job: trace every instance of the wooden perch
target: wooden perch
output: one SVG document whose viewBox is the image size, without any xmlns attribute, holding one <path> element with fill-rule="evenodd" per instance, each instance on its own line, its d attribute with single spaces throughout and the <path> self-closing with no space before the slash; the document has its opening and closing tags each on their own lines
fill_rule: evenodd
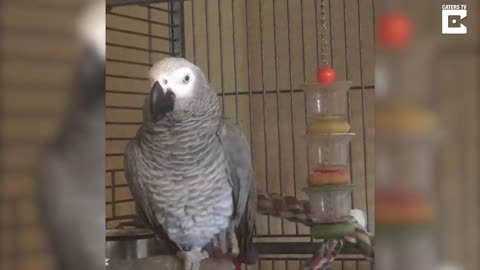
<svg viewBox="0 0 480 270">
<path fill-rule="evenodd" d="M 108 262 L 107 270 L 160 270 L 158 269 L 167 270 L 184 270 L 183 262 L 175 256 L 154 256 L 146 258 L 131 260 L 112 260 Z M 233 264 L 229 261 L 225 260 L 211 259 L 207 259 L 201 262 L 200 270 L 234 270 L 235 268 Z"/>
</svg>

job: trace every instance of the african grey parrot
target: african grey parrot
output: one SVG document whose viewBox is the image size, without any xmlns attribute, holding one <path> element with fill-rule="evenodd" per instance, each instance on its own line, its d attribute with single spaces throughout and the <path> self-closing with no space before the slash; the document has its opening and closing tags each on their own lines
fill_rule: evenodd
<svg viewBox="0 0 480 270">
<path fill-rule="evenodd" d="M 81 41 L 85 47 L 80 59 L 75 68 L 74 80 L 70 89 L 69 106 L 57 134 L 43 147 L 36 165 L 35 178 L 35 201 L 38 205 L 42 224 L 45 228 L 57 263 L 57 270 L 105 270 L 105 163 L 100 161 L 105 160 L 105 2 L 95 0 L 87 6 L 80 19 L 79 28 Z"/>
<path fill-rule="evenodd" d="M 248 141 L 236 124 L 223 117 L 220 100 L 200 68 L 182 58 L 169 57 L 158 62 L 150 69 L 151 91 L 145 100 L 144 109 L 144 120 L 134 139 L 127 144 L 125 155 L 125 170 L 127 180 L 138 210 L 151 228 L 160 236 L 167 236 L 180 250 L 179 255 L 184 259 L 185 269 L 198 269 L 201 261 L 209 256 L 204 248 L 210 243 L 215 242 L 226 252 L 225 239 L 229 240 L 232 255 L 240 254 L 237 259 L 247 264 L 253 235 L 256 206 L 255 184 Z"/>
</svg>

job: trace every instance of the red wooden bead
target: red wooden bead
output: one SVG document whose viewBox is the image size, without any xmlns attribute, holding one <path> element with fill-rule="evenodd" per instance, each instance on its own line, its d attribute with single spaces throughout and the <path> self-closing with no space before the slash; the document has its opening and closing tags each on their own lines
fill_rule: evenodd
<svg viewBox="0 0 480 270">
<path fill-rule="evenodd" d="M 391 48 L 404 48 L 408 43 L 410 39 L 412 26 L 410 18 L 406 15 L 402 13 L 398 12 L 393 12 L 382 15 L 379 19 L 377 26 L 377 35 L 379 39 L 380 44 L 386 47 Z"/>
<path fill-rule="evenodd" d="M 335 72 L 332 68 L 328 67 L 322 67 L 324 68 L 319 68 L 317 72 L 317 79 L 319 83 L 324 84 L 331 84 L 335 79 Z"/>
</svg>

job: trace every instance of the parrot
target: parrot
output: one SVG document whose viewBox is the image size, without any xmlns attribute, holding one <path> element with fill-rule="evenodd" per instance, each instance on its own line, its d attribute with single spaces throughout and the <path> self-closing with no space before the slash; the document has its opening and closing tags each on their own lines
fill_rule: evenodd
<svg viewBox="0 0 480 270">
<path fill-rule="evenodd" d="M 95 0 L 87 5 L 79 18 L 79 40 L 83 46 L 80 59 L 75 66 L 73 81 L 67 90 L 70 95 L 66 113 L 62 118 L 58 131 L 40 148 L 34 169 L 34 200 L 39 210 L 40 222 L 45 231 L 57 269 L 66 270 L 105 270 L 105 163 L 100 161 L 105 161 L 105 2 Z"/>
<path fill-rule="evenodd" d="M 219 248 L 225 254 L 229 251 L 233 256 L 237 269 L 241 263 L 251 264 L 253 255 L 252 240 L 255 231 L 256 197 L 254 174 L 249 143 L 242 131 L 234 122 L 223 115 L 222 105 L 217 94 L 200 68 L 187 60 L 179 57 L 167 57 L 152 65 L 149 74 L 151 89 L 144 102 L 143 109 L 143 121 L 135 136 L 126 146 L 124 158 L 125 176 L 136 205 L 138 213 L 159 238 L 165 238 L 177 248 L 179 258 L 183 260 L 185 270 L 199 270 L 201 261 L 211 256 L 206 247 L 212 245 Z"/>
</svg>

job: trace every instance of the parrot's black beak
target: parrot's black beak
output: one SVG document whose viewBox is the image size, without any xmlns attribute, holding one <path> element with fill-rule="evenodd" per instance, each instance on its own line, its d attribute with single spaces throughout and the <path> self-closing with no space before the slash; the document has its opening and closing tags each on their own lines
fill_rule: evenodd
<svg viewBox="0 0 480 270">
<path fill-rule="evenodd" d="M 152 114 L 154 120 L 158 120 L 162 116 L 169 112 L 173 111 L 174 107 L 175 99 L 175 94 L 169 89 L 165 92 L 157 80 L 155 82 L 151 90 L 150 97 L 150 110 Z"/>
</svg>

